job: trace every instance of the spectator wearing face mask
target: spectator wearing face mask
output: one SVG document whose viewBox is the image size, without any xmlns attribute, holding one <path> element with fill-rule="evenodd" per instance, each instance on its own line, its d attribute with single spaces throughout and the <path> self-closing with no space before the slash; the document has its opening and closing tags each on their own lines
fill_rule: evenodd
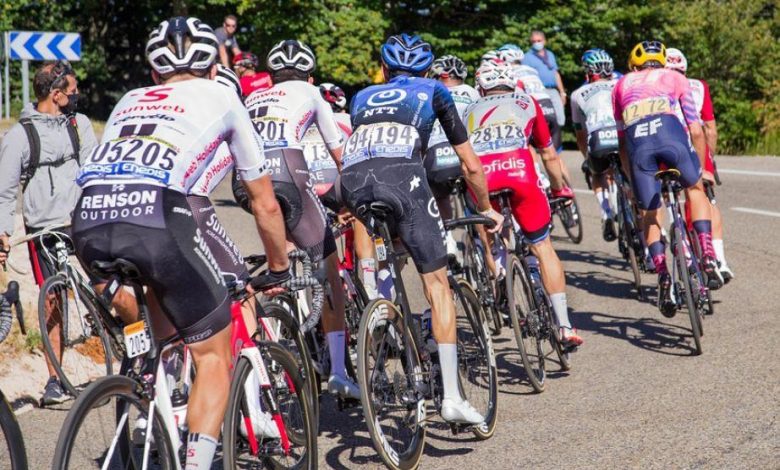
<svg viewBox="0 0 780 470">
<path fill-rule="evenodd" d="M 565 125 L 565 116 L 564 107 L 567 101 L 567 95 L 559 72 L 555 54 L 545 48 L 546 40 L 545 34 L 541 31 L 535 30 L 530 35 L 531 48 L 526 52 L 523 60 L 523 64 L 535 68 L 539 74 L 540 78 L 548 93 L 554 106 L 557 120 L 559 126 Z"/>
</svg>

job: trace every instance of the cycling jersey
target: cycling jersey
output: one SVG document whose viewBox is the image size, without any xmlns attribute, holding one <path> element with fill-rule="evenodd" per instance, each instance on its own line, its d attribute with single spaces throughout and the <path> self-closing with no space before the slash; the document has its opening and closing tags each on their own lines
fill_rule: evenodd
<svg viewBox="0 0 780 470">
<path fill-rule="evenodd" d="M 708 84 L 704 80 L 690 79 L 689 77 L 688 81 L 690 85 L 694 101 L 700 117 L 701 121 L 706 122 L 716 121 Z M 704 169 L 714 174 L 715 169 L 713 157 L 711 150 L 708 145 Z"/>
<path fill-rule="evenodd" d="M 559 149 L 562 144 L 562 139 L 561 128 L 558 121 L 554 104 L 550 96 L 551 91 L 545 88 L 537 70 L 532 67 L 525 65 L 515 65 L 513 68 L 517 78 L 516 91 L 527 94 L 534 98 L 542 111 L 544 117 L 547 122 L 554 146 Z"/>
<path fill-rule="evenodd" d="M 585 131 L 587 136 L 588 156 L 588 164 L 593 174 L 598 175 L 608 170 L 610 163 L 608 156 L 618 152 L 619 148 L 617 132 L 612 105 L 612 92 L 617 82 L 614 78 L 587 83 L 576 90 L 571 97 L 572 120 L 575 129 Z"/>
<path fill-rule="evenodd" d="M 445 197 L 450 191 L 450 182 L 462 175 L 460 159 L 447 139 L 447 137 L 438 121 L 437 121 L 432 132 L 424 159 L 424 164 L 428 181 L 432 191 L 437 200 Z M 462 120 L 469 105 L 479 99 L 479 94 L 474 88 L 466 84 L 462 84 L 448 88 L 451 94 L 459 115 Z"/>
<path fill-rule="evenodd" d="M 240 78 L 240 83 L 242 95 L 246 97 L 255 91 L 260 90 L 266 90 L 272 87 L 272 81 L 270 75 L 266 72 L 259 72 L 252 75 L 245 75 Z"/>
<path fill-rule="evenodd" d="M 321 198 L 331 191 L 339 173 L 335 162 L 329 152 L 317 127 L 312 125 L 305 134 L 301 142 L 304 154 L 308 167 L 310 176 L 316 193 Z M 334 113 L 334 117 L 345 141 L 351 136 L 351 122 L 349 114 L 345 113 Z"/>
<path fill-rule="evenodd" d="M 155 184 L 187 195 L 216 156 L 216 151 L 225 141 L 244 179 L 256 179 L 266 173 L 262 147 L 252 128 L 252 124 L 236 94 L 224 86 L 208 79 L 192 79 L 184 81 L 133 90 L 127 93 L 119 102 L 106 123 L 101 142 L 82 166 L 77 181 L 80 185 L 87 187 L 95 184 L 132 183 Z"/>
<path fill-rule="evenodd" d="M 385 84 L 369 87 L 359 92 L 353 99 L 351 109 L 353 133 L 345 146 L 341 187 L 344 200 L 353 211 L 358 207 L 369 202 L 381 201 L 392 207 L 390 227 L 398 234 L 410 253 L 419 273 L 433 272 L 446 266 L 447 256 L 444 244 L 444 227 L 435 201 L 431 193 L 422 164 L 422 156 L 428 148 L 432 131 L 437 118 L 451 145 L 460 145 L 467 141 L 468 137 L 451 94 L 442 83 L 431 79 L 398 75 Z"/>
<path fill-rule="evenodd" d="M 512 189 L 513 193 L 510 199 L 513 215 L 520 225 L 525 236 L 534 244 L 548 237 L 551 214 L 546 195 L 541 186 L 528 145 L 531 140 L 538 147 L 549 147 L 552 143 L 547 123 L 537 102 L 527 93 L 516 92 L 483 97 L 469 108 L 466 119 L 472 145 L 482 163 L 489 191 Z M 491 201 L 495 209 L 500 210 L 496 201 Z"/>
</svg>

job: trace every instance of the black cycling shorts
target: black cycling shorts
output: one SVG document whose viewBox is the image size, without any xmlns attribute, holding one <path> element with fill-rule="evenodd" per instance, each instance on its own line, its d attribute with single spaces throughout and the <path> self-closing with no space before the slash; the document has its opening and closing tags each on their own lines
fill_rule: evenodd
<svg viewBox="0 0 780 470">
<path fill-rule="evenodd" d="M 453 147 L 447 142 L 443 142 L 428 148 L 424 157 L 423 162 L 430 188 L 435 198 L 439 200 L 446 198 L 452 193 L 453 187 L 453 182 L 462 175 L 461 163 L 459 158 Z"/>
<path fill-rule="evenodd" d="M 355 164 L 343 170 L 341 181 L 343 199 L 348 207 L 354 211 L 358 206 L 379 200 L 393 208 L 392 219 L 388 221 L 392 233 L 398 235 L 414 261 L 418 272 L 423 273 L 433 272 L 447 265 L 447 255 L 444 243 L 445 231 L 436 202 L 427 183 L 425 170 L 419 161 L 384 158 L 377 158 Z"/>
<path fill-rule="evenodd" d="M 612 155 L 619 155 L 619 147 L 616 127 L 608 127 L 590 133 L 588 137 L 588 164 L 592 173 L 598 175 L 605 173 L 610 167 Z"/>
<path fill-rule="evenodd" d="M 537 99 L 537 102 L 544 115 L 545 121 L 547 122 L 554 147 L 556 151 L 562 147 L 562 134 L 561 127 L 558 123 L 556 112 L 551 99 L 547 98 Z"/>
<path fill-rule="evenodd" d="M 247 281 L 250 276 L 237 246 L 229 236 L 226 230 L 217 217 L 215 209 L 208 197 L 204 196 L 189 195 L 187 198 L 196 222 L 207 242 L 211 251 L 215 258 L 223 276 L 233 281 L 238 280 Z"/>
<path fill-rule="evenodd" d="M 334 238 L 326 217 L 326 212 L 321 202 L 314 191 L 309 175 L 308 167 L 302 150 L 296 149 L 273 149 L 265 152 L 266 160 L 270 162 L 271 176 L 275 194 L 284 215 L 288 235 L 297 247 L 307 252 L 312 262 L 316 263 L 334 253 L 337 249 Z"/>
<path fill-rule="evenodd" d="M 138 184 L 93 185 L 84 189 L 74 212 L 73 221 L 73 238 L 77 256 L 88 271 L 93 261 L 112 261 L 120 257 L 137 265 L 145 282 L 154 293 L 164 312 L 186 343 L 193 343 L 205 340 L 228 326 L 230 322 L 230 299 L 218 265 L 206 238 L 198 226 L 186 197 L 181 193 L 157 186 Z"/>
</svg>

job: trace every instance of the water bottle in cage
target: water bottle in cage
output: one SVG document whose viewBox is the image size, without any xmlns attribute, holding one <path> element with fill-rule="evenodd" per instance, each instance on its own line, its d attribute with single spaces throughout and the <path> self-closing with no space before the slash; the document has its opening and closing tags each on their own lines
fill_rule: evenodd
<svg viewBox="0 0 780 470">
<path fill-rule="evenodd" d="M 530 255 L 526 258 L 531 278 L 534 284 L 541 285 L 541 277 L 539 269 L 538 259 L 534 255 Z"/>
<path fill-rule="evenodd" d="M 426 348 L 429 352 L 434 353 L 438 351 L 438 345 L 433 337 L 432 328 L 432 312 L 430 308 L 427 308 L 423 313 L 418 316 L 420 322 L 422 338 Z"/>
</svg>

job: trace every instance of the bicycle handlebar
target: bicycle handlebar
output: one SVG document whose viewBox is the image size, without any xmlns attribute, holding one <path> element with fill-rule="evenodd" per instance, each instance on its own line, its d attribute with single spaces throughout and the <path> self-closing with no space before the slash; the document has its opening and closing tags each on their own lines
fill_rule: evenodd
<svg viewBox="0 0 780 470">
<path fill-rule="evenodd" d="M 456 228 L 473 225 L 485 225 L 492 229 L 495 226 L 496 222 L 491 218 L 479 215 L 473 215 L 471 216 L 467 216 L 455 219 L 451 219 L 444 221 L 445 230 L 452 230 Z"/>
</svg>

